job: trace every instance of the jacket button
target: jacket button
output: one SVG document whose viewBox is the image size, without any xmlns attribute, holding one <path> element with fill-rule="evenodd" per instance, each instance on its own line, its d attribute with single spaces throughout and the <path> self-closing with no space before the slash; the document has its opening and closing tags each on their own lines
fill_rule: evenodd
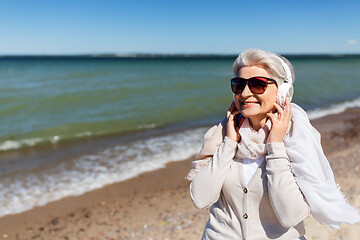
<svg viewBox="0 0 360 240">
<path fill-rule="evenodd" d="M 243 216 L 244 219 L 247 219 L 248 217 L 249 216 L 245 213 Z"/>
<path fill-rule="evenodd" d="M 243 191 L 245 193 L 249 192 L 248 191 L 247 188 L 244 188 Z"/>
</svg>

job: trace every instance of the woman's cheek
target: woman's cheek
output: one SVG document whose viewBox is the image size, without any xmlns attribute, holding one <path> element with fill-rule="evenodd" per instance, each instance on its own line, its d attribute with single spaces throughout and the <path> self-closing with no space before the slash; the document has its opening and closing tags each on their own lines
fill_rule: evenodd
<svg viewBox="0 0 360 240">
<path fill-rule="evenodd" d="M 241 102 L 239 97 L 235 95 L 234 94 L 234 99 L 235 105 L 238 111 L 241 111 Z"/>
</svg>

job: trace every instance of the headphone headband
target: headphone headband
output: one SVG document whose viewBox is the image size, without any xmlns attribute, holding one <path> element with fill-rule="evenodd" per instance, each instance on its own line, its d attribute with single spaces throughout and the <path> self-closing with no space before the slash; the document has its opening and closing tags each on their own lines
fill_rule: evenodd
<svg viewBox="0 0 360 240">
<path fill-rule="evenodd" d="M 293 83 L 291 71 L 288 65 L 283 59 L 282 57 L 278 56 L 278 57 L 280 60 L 282 66 L 285 72 L 285 82 L 286 82 L 292 85 Z"/>
</svg>

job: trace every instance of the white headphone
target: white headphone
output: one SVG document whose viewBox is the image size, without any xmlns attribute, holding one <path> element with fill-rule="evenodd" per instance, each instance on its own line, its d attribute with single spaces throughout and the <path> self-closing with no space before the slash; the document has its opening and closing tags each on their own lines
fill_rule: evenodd
<svg viewBox="0 0 360 240">
<path fill-rule="evenodd" d="M 284 107 L 285 105 L 285 101 L 286 97 L 289 97 L 290 101 L 292 100 L 293 94 L 294 93 L 292 75 L 289 67 L 283 59 L 279 56 L 280 61 L 283 68 L 285 72 L 285 82 L 281 84 L 278 88 L 277 98 L 277 102 L 280 106 Z"/>
</svg>

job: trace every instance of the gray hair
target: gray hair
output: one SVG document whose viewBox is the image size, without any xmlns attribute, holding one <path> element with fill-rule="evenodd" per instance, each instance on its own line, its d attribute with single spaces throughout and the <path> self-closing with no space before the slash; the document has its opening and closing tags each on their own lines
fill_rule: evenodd
<svg viewBox="0 0 360 240">
<path fill-rule="evenodd" d="M 241 68 L 247 66 L 257 66 L 265 69 L 270 75 L 276 81 L 278 86 L 285 82 L 286 75 L 286 71 L 282 65 L 280 58 L 286 63 L 289 68 L 291 72 L 292 82 L 294 82 L 295 78 L 294 68 L 293 67 L 289 60 L 284 57 L 277 54 L 259 49 L 248 49 L 240 54 L 235 60 L 233 66 L 234 76 L 238 76 Z"/>
</svg>

